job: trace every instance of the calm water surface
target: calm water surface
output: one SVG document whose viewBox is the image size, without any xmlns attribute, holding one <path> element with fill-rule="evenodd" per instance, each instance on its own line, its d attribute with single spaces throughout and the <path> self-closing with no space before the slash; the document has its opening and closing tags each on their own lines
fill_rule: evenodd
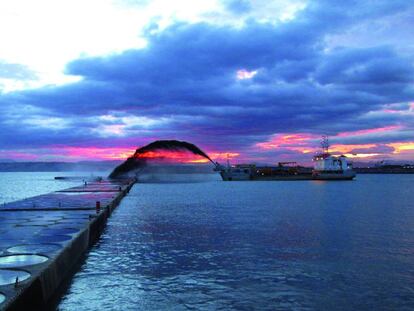
<svg viewBox="0 0 414 311">
<path fill-rule="evenodd" d="M 14 201 L 59 190 L 79 185 L 81 181 L 59 180 L 54 180 L 54 176 L 89 176 L 84 172 L 0 172 L 0 204 Z"/>
<path fill-rule="evenodd" d="M 357 180 L 352 182 L 319 182 L 309 181 L 287 182 L 229 182 L 213 181 L 196 183 L 136 184 L 112 216 L 102 237 L 93 249 L 59 305 L 62 310 L 414 310 L 414 175 L 359 175 Z"/>
</svg>

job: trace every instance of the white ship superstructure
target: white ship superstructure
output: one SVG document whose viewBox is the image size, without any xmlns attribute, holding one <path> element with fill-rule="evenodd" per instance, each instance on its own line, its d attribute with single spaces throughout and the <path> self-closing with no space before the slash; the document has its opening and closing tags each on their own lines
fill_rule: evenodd
<svg viewBox="0 0 414 311">
<path fill-rule="evenodd" d="M 335 179 L 339 180 L 344 179 L 352 179 L 356 176 L 355 172 L 352 167 L 352 164 L 348 163 L 346 156 L 342 155 L 337 157 L 332 155 L 328 153 L 325 153 L 316 155 L 313 159 L 314 163 L 313 175 L 314 179 L 324 179 L 322 180 L 331 179 Z"/>
<path fill-rule="evenodd" d="M 314 164 L 313 175 L 313 179 L 326 180 L 330 179 L 335 180 L 350 180 L 354 178 L 356 174 L 352 167 L 352 164 L 348 162 L 347 156 L 342 155 L 338 156 L 334 156 L 329 153 L 329 143 L 327 137 L 323 137 L 321 145 L 322 145 L 323 152 L 313 157 Z"/>
</svg>

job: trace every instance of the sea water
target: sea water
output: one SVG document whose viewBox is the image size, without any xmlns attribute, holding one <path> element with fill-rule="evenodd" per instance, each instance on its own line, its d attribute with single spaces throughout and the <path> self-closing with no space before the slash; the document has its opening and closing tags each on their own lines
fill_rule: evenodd
<svg viewBox="0 0 414 311">
<path fill-rule="evenodd" d="M 0 172 L 0 207 L 1 209 L 1 204 L 39 195 L 48 193 L 79 185 L 82 180 L 55 180 L 54 177 L 59 176 L 84 176 L 86 172 Z"/>
<path fill-rule="evenodd" d="M 356 181 L 346 182 L 300 181 L 224 182 L 208 178 L 205 182 L 137 183 L 112 215 L 101 238 L 92 249 L 58 305 L 59 310 L 408 310 L 414 309 L 414 175 L 358 175 Z M 28 196 L 33 190 L 33 182 L 10 188 L 12 177 L 0 176 L 1 196 L 17 198 Z M 36 180 L 40 179 L 49 184 L 44 191 L 70 186 L 36 173 L 22 173 L 18 179 Z"/>
<path fill-rule="evenodd" d="M 60 310 L 101 310 L 414 310 L 414 175 L 359 175 L 356 180 L 349 182 L 302 181 L 232 182 L 213 181 L 193 183 L 154 183 L 136 184 L 111 217 L 102 237 L 89 254 L 59 305 Z"/>
</svg>

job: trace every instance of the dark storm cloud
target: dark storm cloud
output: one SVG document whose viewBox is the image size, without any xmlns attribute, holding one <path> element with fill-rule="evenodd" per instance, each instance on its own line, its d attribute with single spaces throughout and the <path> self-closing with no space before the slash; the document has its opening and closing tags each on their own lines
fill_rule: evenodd
<svg viewBox="0 0 414 311">
<path fill-rule="evenodd" d="M 314 76 L 317 81 L 322 84 L 348 84 L 359 85 L 371 84 L 380 86 L 392 83 L 396 84 L 401 83 L 408 83 L 413 81 L 413 72 L 412 61 L 397 55 L 390 47 L 379 46 L 379 47 L 360 49 L 338 49 L 326 55 L 318 67 Z"/>
<path fill-rule="evenodd" d="M 39 107 L 55 117 L 65 118 L 72 121 L 68 128 L 51 132 L 44 128 L 34 130 L 26 126 L 13 130 L 16 134 L 13 140 L 0 133 L 1 145 L 25 146 L 30 144 L 71 143 L 87 143 L 92 129 L 100 123 L 80 119 L 123 112 L 128 114 L 153 118 L 168 117 L 175 120 L 154 135 L 165 135 L 157 138 L 178 138 L 206 144 L 224 150 L 229 147 L 244 149 L 276 132 L 294 132 L 333 133 L 347 130 L 346 126 L 350 124 L 356 129 L 380 125 L 382 119 L 368 118 L 358 122 L 367 113 L 381 109 L 386 104 L 398 103 L 414 100 L 412 59 L 399 55 L 392 47 L 380 45 L 363 48 L 338 47 L 330 50 L 325 48 L 325 37 L 360 21 L 396 13 L 406 8 L 408 1 L 314 1 L 291 22 L 277 24 L 249 22 L 242 28 L 217 26 L 205 23 L 193 24 L 178 23 L 154 34 L 147 33 L 148 45 L 145 49 L 131 50 L 104 57 L 81 58 L 68 64 L 66 73 L 82 76 L 83 80 L 75 83 L 1 95 L 0 102 L 12 106 L 21 105 Z M 229 9 L 246 11 L 250 8 L 248 1 L 226 1 Z M 237 70 L 258 71 L 252 79 L 237 80 Z M 13 126 L 0 120 L 3 132 L 12 130 Z M 395 122 L 410 122 L 394 115 Z M 93 142 L 103 142 L 104 138 L 96 137 Z M 127 137 L 112 139 L 119 142 Z"/>
<path fill-rule="evenodd" d="M 300 33 L 268 24 L 260 24 L 252 23 L 241 29 L 214 26 L 202 23 L 197 25 L 181 24 L 175 25 L 156 35 L 151 35 L 148 48 L 143 50 L 131 50 L 119 55 L 102 58 L 83 59 L 70 63 L 66 72 L 76 75 L 81 75 L 91 80 L 136 83 L 142 86 L 164 83 L 168 87 L 183 87 L 183 82 L 196 83 L 213 78 L 217 84 L 224 82 L 233 83 L 234 70 L 242 68 L 253 70 L 257 68 L 266 67 L 287 60 L 300 60 L 308 58 L 315 52 L 313 47 L 314 39 L 311 30 Z"/>
</svg>

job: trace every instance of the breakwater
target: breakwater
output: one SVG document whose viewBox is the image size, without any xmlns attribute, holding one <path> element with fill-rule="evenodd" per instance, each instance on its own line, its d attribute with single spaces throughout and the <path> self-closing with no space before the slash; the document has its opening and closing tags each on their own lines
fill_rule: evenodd
<svg viewBox="0 0 414 311">
<path fill-rule="evenodd" d="M 99 237 L 104 228 L 108 217 L 134 184 L 135 180 L 131 179 L 123 179 L 88 183 L 80 186 L 4 204 L 0 208 L 0 310 L 24 310 L 29 306 L 32 310 L 42 309 L 54 296 L 64 280 L 71 276 L 75 267 L 90 247 Z"/>
</svg>

